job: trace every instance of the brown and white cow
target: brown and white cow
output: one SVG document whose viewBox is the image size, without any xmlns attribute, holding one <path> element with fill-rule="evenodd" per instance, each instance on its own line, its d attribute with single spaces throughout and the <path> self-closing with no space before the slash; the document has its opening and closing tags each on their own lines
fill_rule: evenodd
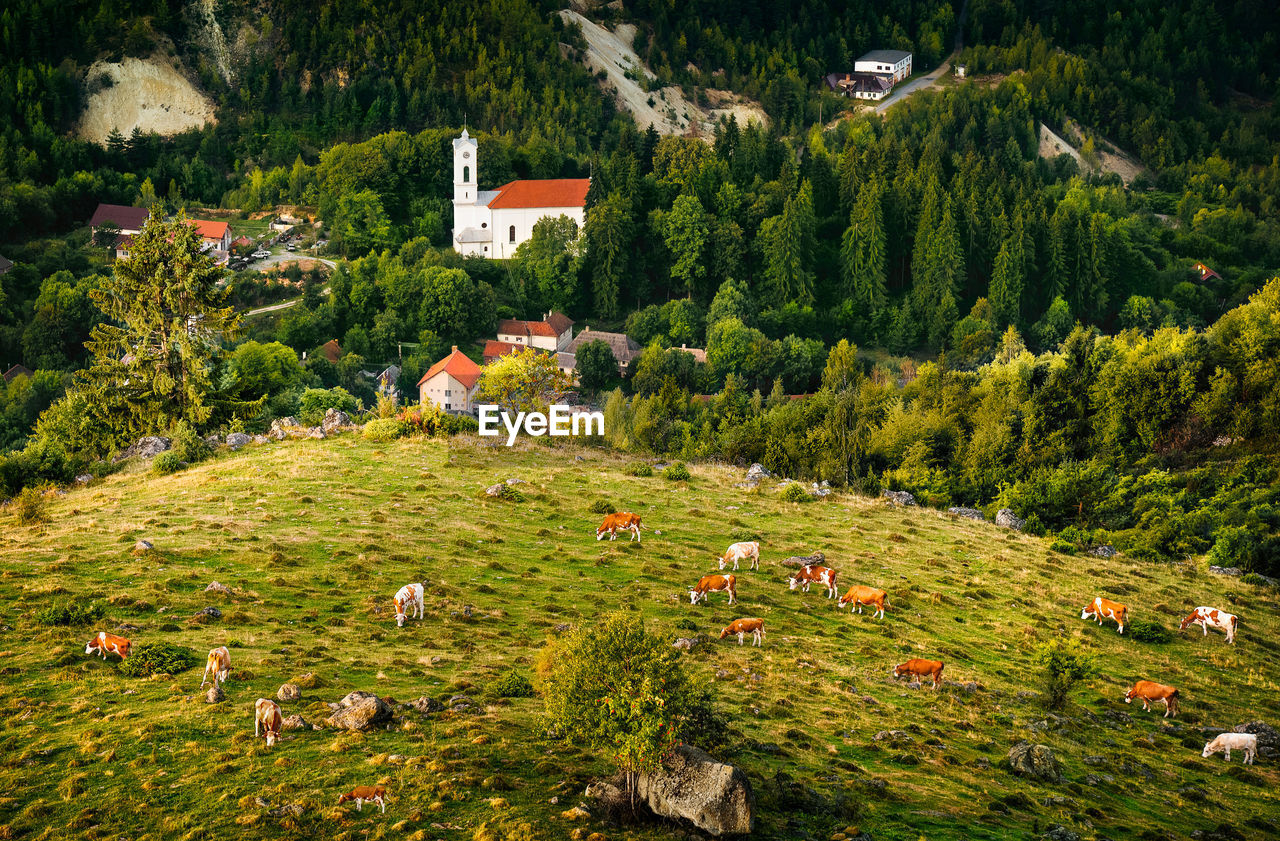
<svg viewBox="0 0 1280 841">
<path fill-rule="evenodd" d="M 729 599 L 728 603 L 732 605 L 736 603 L 736 576 L 731 574 L 726 576 L 713 574 L 704 576 L 700 579 L 695 587 L 690 589 L 691 604 L 696 605 L 699 600 L 708 601 L 710 592 L 727 592 Z"/>
<path fill-rule="evenodd" d="M 811 583 L 818 583 L 826 588 L 828 598 L 838 597 L 837 578 L 837 572 L 830 568 L 811 564 L 803 567 L 793 576 L 789 580 L 790 589 L 794 590 L 799 587 L 807 594 Z"/>
<path fill-rule="evenodd" d="M 123 661 L 130 653 L 131 643 L 128 639 L 104 631 L 99 633 L 87 643 L 85 650 L 86 655 L 96 652 L 105 660 L 108 653 L 117 654 Z"/>
<path fill-rule="evenodd" d="M 1179 631 L 1184 630 L 1191 625 L 1201 625 L 1203 633 L 1206 637 L 1210 626 L 1225 631 L 1226 637 L 1226 643 L 1233 643 L 1238 621 L 1238 617 L 1212 607 L 1202 606 L 1196 608 L 1189 616 L 1182 620 Z"/>
<path fill-rule="evenodd" d="M 750 569 L 759 570 L 759 542 L 752 541 L 735 543 L 729 546 L 724 555 L 719 558 L 719 568 L 723 570 L 732 562 L 734 572 L 738 570 L 740 561 L 750 559 L 751 563 Z"/>
<path fill-rule="evenodd" d="M 878 618 L 883 618 L 885 609 L 888 605 L 887 600 L 887 593 L 883 590 L 867 586 L 856 585 L 849 588 L 840 599 L 840 608 L 852 602 L 851 613 L 855 607 L 857 611 L 861 615 L 864 604 L 875 608 L 872 615 Z"/>
<path fill-rule="evenodd" d="M 1144 710 L 1149 711 L 1151 703 L 1163 701 L 1166 708 L 1164 717 L 1176 717 L 1178 710 L 1179 693 L 1176 688 L 1145 680 L 1139 680 L 1125 695 L 1125 703 L 1131 703 L 1136 698 L 1141 700 Z"/>
<path fill-rule="evenodd" d="M 1232 749 L 1244 751 L 1243 764 L 1253 764 L 1257 751 L 1257 734 L 1231 732 L 1220 734 L 1204 746 L 1202 757 L 1207 758 L 1218 752 L 1224 752 L 1224 759 L 1229 763 Z"/>
<path fill-rule="evenodd" d="M 632 533 L 631 541 L 640 542 L 641 518 L 634 514 L 627 512 L 620 512 L 607 515 L 597 530 L 597 541 L 601 540 L 607 532 L 611 541 L 616 539 L 617 530 L 628 531 Z"/>
<path fill-rule="evenodd" d="M 338 799 L 338 806 L 351 800 L 356 802 L 358 811 L 362 811 L 362 802 L 369 802 L 379 805 L 382 813 L 385 813 L 385 801 L 386 791 L 384 786 L 357 786 L 350 792 L 341 794 Z"/>
<path fill-rule="evenodd" d="M 1104 617 L 1117 621 L 1119 633 L 1122 634 L 1127 620 L 1127 606 L 1101 597 L 1097 597 L 1084 607 L 1081 614 L 1082 619 L 1095 618 L 1100 626 Z"/>
<path fill-rule="evenodd" d="M 406 619 L 406 610 L 410 611 L 408 618 L 422 619 L 425 611 L 424 600 L 424 586 L 420 583 L 410 583 L 401 588 L 394 597 L 397 627 L 402 627 Z"/>
<path fill-rule="evenodd" d="M 722 632 L 719 638 L 723 639 L 729 636 L 736 635 L 740 646 L 744 643 L 745 635 L 749 633 L 753 635 L 753 646 L 761 646 L 765 633 L 763 620 L 759 618 L 741 618 L 732 621 Z"/>
<path fill-rule="evenodd" d="M 226 645 L 209 650 L 206 668 L 200 687 L 203 688 L 207 679 L 212 675 L 215 686 L 221 683 L 225 683 L 230 669 L 230 658 L 229 651 Z"/>
<path fill-rule="evenodd" d="M 931 677 L 933 689 L 938 691 L 940 687 L 941 676 L 944 666 L 942 662 L 925 659 L 912 659 L 895 667 L 893 671 L 893 677 L 898 678 L 904 675 L 911 675 L 915 677 L 915 683 L 920 684 L 924 676 Z"/>
<path fill-rule="evenodd" d="M 255 738 L 264 734 L 259 730 L 265 731 L 266 747 L 271 747 L 278 741 L 282 727 L 283 721 L 280 707 L 275 701 L 260 697 L 255 703 Z"/>
</svg>

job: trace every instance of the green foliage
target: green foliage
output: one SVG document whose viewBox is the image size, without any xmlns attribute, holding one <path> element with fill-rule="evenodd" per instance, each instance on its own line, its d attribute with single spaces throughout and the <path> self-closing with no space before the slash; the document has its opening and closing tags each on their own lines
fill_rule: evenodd
<svg viewBox="0 0 1280 841">
<path fill-rule="evenodd" d="M 180 460 L 189 464 L 194 464 L 204 460 L 210 456 L 212 452 L 210 445 L 185 421 L 181 421 L 170 431 L 171 445 L 171 450 Z"/>
<path fill-rule="evenodd" d="M 624 471 L 627 475 L 635 477 L 650 477 L 654 474 L 651 465 L 647 462 L 632 462 L 625 467 Z"/>
<path fill-rule="evenodd" d="M 103 616 L 103 608 L 95 602 L 65 601 L 60 601 L 37 612 L 36 619 L 41 625 L 62 626 L 73 626 L 89 624 L 98 620 Z"/>
<path fill-rule="evenodd" d="M 492 692 L 499 697 L 506 698 L 515 698 L 532 697 L 534 693 L 534 688 L 527 676 L 514 670 L 509 670 L 492 685 Z"/>
<path fill-rule="evenodd" d="M 1097 667 L 1094 657 L 1083 650 L 1079 640 L 1059 637 L 1038 647 L 1035 654 L 1035 662 L 1043 667 L 1046 691 L 1045 700 L 1048 707 L 1053 710 L 1060 710 L 1065 707 L 1071 690 L 1075 685 L 1097 673 Z"/>
<path fill-rule="evenodd" d="M 1243 575 L 1240 581 L 1255 586 L 1275 587 L 1273 583 L 1261 575 L 1251 572 Z"/>
<path fill-rule="evenodd" d="M 490 496 L 484 491 L 481 492 L 481 498 L 490 499 L 496 499 L 507 502 L 516 503 L 525 502 L 526 496 L 522 490 L 516 485 L 503 483 L 499 486 L 499 490 L 496 496 Z"/>
<path fill-rule="evenodd" d="M 312 426 L 319 424 L 327 410 L 331 408 L 351 414 L 359 410 L 359 401 L 342 386 L 328 389 L 308 388 L 303 392 L 299 401 L 298 418 L 303 425 Z"/>
<path fill-rule="evenodd" d="M 618 375 L 618 365 L 611 348 L 605 341 L 596 339 L 578 348 L 575 357 L 575 369 L 580 387 L 589 392 L 596 392 L 615 381 Z"/>
<path fill-rule="evenodd" d="M 152 467 L 153 472 L 159 475 L 169 475 L 177 472 L 188 466 L 178 453 L 172 450 L 159 453 L 153 460 Z"/>
<path fill-rule="evenodd" d="M 441 434 L 451 434 L 458 430 L 451 430 L 449 422 L 453 416 L 447 416 L 435 403 L 428 406 L 416 406 L 404 409 L 396 417 L 405 431 L 404 434 L 416 437 L 430 437 Z M 470 422 L 475 423 L 474 418 L 469 418 Z"/>
<path fill-rule="evenodd" d="M 808 502 L 812 501 L 814 497 L 809 494 L 802 483 L 796 482 L 789 482 L 779 495 L 783 501 L 797 503 Z"/>
<path fill-rule="evenodd" d="M 24 488 L 11 503 L 18 525 L 32 525 L 48 521 L 48 501 L 42 487 L 29 486 Z"/>
<path fill-rule="evenodd" d="M 406 435 L 408 431 L 404 422 L 398 419 L 389 418 L 367 421 L 362 430 L 362 437 L 368 441 L 384 443 L 398 439 Z"/>
<path fill-rule="evenodd" d="M 675 462 L 664 469 L 663 474 L 664 478 L 670 481 L 681 481 L 688 482 L 691 478 L 691 474 L 686 465 L 682 462 Z"/>
<path fill-rule="evenodd" d="M 597 499 L 592 502 L 588 510 L 593 513 L 600 514 L 610 514 L 616 512 L 617 508 L 611 501 L 604 499 Z"/>
<path fill-rule="evenodd" d="M 486 366 L 480 378 L 477 394 L 479 402 L 495 404 L 508 411 L 545 412 L 571 387 L 571 378 L 557 367 L 555 356 L 532 348 L 528 348 L 504 356 Z"/>
<path fill-rule="evenodd" d="M 1172 642 L 1176 636 L 1169 629 L 1155 622 L 1137 620 L 1126 626 L 1126 635 L 1131 635 L 1133 639 L 1143 642 L 1158 644 L 1164 644 Z"/>
<path fill-rule="evenodd" d="M 121 673 L 130 677 L 146 677 L 158 674 L 175 675 L 197 666 L 201 662 L 195 651 L 187 647 L 168 643 L 144 643 L 132 647 L 129 656 L 119 666 Z"/>
</svg>

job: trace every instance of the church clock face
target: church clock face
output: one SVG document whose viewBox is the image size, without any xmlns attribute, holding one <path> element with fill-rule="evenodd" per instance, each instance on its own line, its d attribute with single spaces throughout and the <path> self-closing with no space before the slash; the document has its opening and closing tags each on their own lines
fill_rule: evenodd
<svg viewBox="0 0 1280 841">
<path fill-rule="evenodd" d="M 465 159 L 469 159 L 470 155 L 471 154 L 467 151 L 463 151 L 463 158 Z"/>
</svg>

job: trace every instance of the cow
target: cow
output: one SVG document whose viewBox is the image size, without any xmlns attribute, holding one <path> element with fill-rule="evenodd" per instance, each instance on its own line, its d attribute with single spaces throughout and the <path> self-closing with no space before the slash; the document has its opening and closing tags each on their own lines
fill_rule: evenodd
<svg viewBox="0 0 1280 841">
<path fill-rule="evenodd" d="M 607 515 L 601 525 L 596 531 L 598 542 L 607 532 L 611 541 L 616 539 L 617 530 L 629 531 L 632 533 L 631 541 L 640 542 L 641 518 L 634 514 L 626 512 L 620 512 Z"/>
<path fill-rule="evenodd" d="M 397 627 L 402 627 L 406 619 L 406 608 L 409 612 L 409 618 L 422 619 L 425 611 L 424 600 L 424 586 L 420 583 L 410 583 L 401 588 L 394 597 Z"/>
<path fill-rule="evenodd" d="M 385 801 L 386 791 L 384 786 L 357 786 L 350 792 L 339 794 L 338 805 L 354 800 L 357 805 L 357 810 L 362 811 L 362 802 L 370 802 L 381 806 L 381 813 L 385 813 Z"/>
<path fill-rule="evenodd" d="M 278 741 L 283 721 L 280 707 L 275 701 L 265 698 L 259 698 L 255 703 L 255 738 L 263 734 L 259 730 L 265 731 L 266 746 L 270 748 Z"/>
<path fill-rule="evenodd" d="M 1136 698 L 1141 700 L 1144 710 L 1150 711 L 1150 703 L 1162 701 L 1166 707 L 1164 717 L 1176 717 L 1178 711 L 1179 693 L 1176 688 L 1145 680 L 1138 680 L 1132 688 L 1127 691 L 1124 697 L 1126 703 L 1131 703 Z"/>
<path fill-rule="evenodd" d="M 1210 607 L 1202 606 L 1197 608 L 1180 623 L 1180 631 L 1184 630 L 1191 625 L 1201 625 L 1203 632 L 1203 636 L 1207 636 L 1209 626 L 1225 631 L 1227 644 L 1234 643 L 1234 638 L 1238 622 L 1238 616 Z"/>
<path fill-rule="evenodd" d="M 763 620 L 759 618 L 741 618 L 733 621 L 723 630 L 719 638 L 723 639 L 732 635 L 737 635 L 740 647 L 742 645 L 746 634 L 751 633 L 753 637 L 753 646 L 761 646 L 765 633 Z"/>
<path fill-rule="evenodd" d="M 759 542 L 751 542 L 740 542 L 730 545 L 724 555 L 719 558 L 719 569 L 724 570 L 729 563 L 733 563 L 733 570 L 738 571 L 740 560 L 751 559 L 750 569 L 759 570 Z"/>
<path fill-rule="evenodd" d="M 855 608 L 860 615 L 864 605 L 874 606 L 873 617 L 883 618 L 885 609 L 888 605 L 887 600 L 887 593 L 883 590 L 871 587 L 858 585 L 849 588 L 839 601 L 840 608 L 852 602 L 851 613 Z"/>
<path fill-rule="evenodd" d="M 923 659 L 913 659 L 895 667 L 892 674 L 895 679 L 905 675 L 911 675 L 915 677 L 915 684 L 920 685 L 924 676 L 930 676 L 934 690 L 940 690 L 941 674 L 945 665 L 941 662 Z"/>
<path fill-rule="evenodd" d="M 1122 635 L 1127 619 L 1127 606 L 1101 597 L 1097 597 L 1083 608 L 1081 615 L 1082 619 L 1095 618 L 1100 626 L 1104 617 L 1115 620 L 1118 625 L 1118 632 Z"/>
<path fill-rule="evenodd" d="M 230 658 L 229 651 L 226 645 L 209 650 L 206 668 L 200 687 L 203 688 L 207 679 L 212 673 L 213 681 L 215 686 L 226 681 L 230 667 Z"/>
<path fill-rule="evenodd" d="M 803 567 L 793 576 L 789 580 L 790 589 L 794 590 L 800 587 L 807 593 L 811 583 L 819 583 L 826 588 L 828 598 L 839 597 L 837 585 L 837 574 L 835 570 L 830 568 L 811 564 Z"/>
<path fill-rule="evenodd" d="M 736 603 L 736 576 L 732 575 L 723 576 L 714 574 L 701 577 L 695 588 L 690 589 L 691 604 L 696 605 L 700 599 L 708 601 L 710 592 L 727 592 L 729 599 L 728 603 L 732 605 Z"/>
<path fill-rule="evenodd" d="M 131 643 L 128 639 L 104 631 L 99 633 L 87 643 L 84 654 L 90 654 L 97 651 L 105 661 L 108 653 L 117 654 L 123 661 L 130 653 Z"/>
<path fill-rule="evenodd" d="M 1224 759 L 1229 763 L 1232 749 L 1244 751 L 1243 764 L 1253 764 L 1257 751 L 1257 738 L 1256 734 L 1225 732 L 1220 734 L 1204 746 L 1202 757 L 1207 758 L 1218 752 L 1224 752 Z"/>
</svg>

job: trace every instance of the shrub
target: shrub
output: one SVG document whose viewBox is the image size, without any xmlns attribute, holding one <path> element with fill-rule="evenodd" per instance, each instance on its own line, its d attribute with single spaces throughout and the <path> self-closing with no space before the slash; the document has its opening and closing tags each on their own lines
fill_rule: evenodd
<svg viewBox="0 0 1280 841">
<path fill-rule="evenodd" d="M 525 495 L 516 485 L 510 485 L 503 483 L 497 496 L 488 496 L 486 491 L 481 492 L 482 498 L 498 499 L 510 502 L 523 502 L 525 499 Z"/>
<path fill-rule="evenodd" d="M 1037 648 L 1035 660 L 1045 669 L 1046 702 L 1050 709 L 1058 710 L 1063 708 L 1074 685 L 1096 673 L 1097 669 L 1094 658 L 1083 650 L 1078 640 L 1058 638 Z"/>
<path fill-rule="evenodd" d="M 596 499 L 589 508 L 592 513 L 601 514 L 609 514 L 614 513 L 617 509 L 610 501 L 603 499 Z"/>
<path fill-rule="evenodd" d="M 624 472 L 628 475 L 635 477 L 649 477 L 653 475 L 652 467 L 647 462 L 634 462 L 624 467 Z"/>
<path fill-rule="evenodd" d="M 399 413 L 396 417 L 403 425 L 406 435 L 429 437 L 446 433 L 446 416 L 435 404 L 425 407 L 419 406 L 408 408 Z"/>
<path fill-rule="evenodd" d="M 781 500 L 789 502 L 809 502 L 812 498 L 801 483 L 795 482 L 791 482 L 785 487 L 781 493 Z"/>
<path fill-rule="evenodd" d="M 396 419 L 376 419 L 368 422 L 363 426 L 362 435 L 366 440 L 382 443 L 393 441 L 405 435 L 407 431 L 403 421 Z"/>
<path fill-rule="evenodd" d="M 327 410 L 331 408 L 351 414 L 359 410 L 359 401 L 342 387 L 337 387 L 330 389 L 308 389 L 303 392 L 299 400 L 298 418 L 303 425 L 312 426 L 319 424 Z"/>
<path fill-rule="evenodd" d="M 1158 644 L 1165 644 L 1173 641 L 1174 635 L 1169 629 L 1155 622 L 1143 621 L 1135 621 L 1126 628 L 1127 633 L 1131 634 L 1134 639 L 1143 642 Z"/>
<path fill-rule="evenodd" d="M 533 687 L 529 679 L 519 672 L 512 670 L 503 675 L 494 685 L 494 692 L 500 697 L 508 698 L 523 697 L 531 697 L 534 693 Z"/>
<path fill-rule="evenodd" d="M 1244 575 L 1240 580 L 1244 583 L 1257 586 L 1270 586 L 1271 582 L 1266 578 L 1260 574 L 1251 572 Z"/>
<path fill-rule="evenodd" d="M 683 618 L 676 622 L 676 628 L 693 632 L 699 631 L 699 625 L 691 619 Z"/>
<path fill-rule="evenodd" d="M 18 495 L 13 504 L 18 523 L 22 525 L 30 525 L 47 521 L 48 517 L 47 508 L 48 503 L 42 488 L 30 486 L 23 489 Z"/>
<path fill-rule="evenodd" d="M 691 475 L 686 465 L 682 462 L 675 462 L 667 467 L 663 472 L 664 478 L 671 481 L 690 481 Z"/>
<path fill-rule="evenodd" d="M 103 608 L 95 602 L 86 603 L 74 602 L 63 602 L 43 609 L 36 614 L 36 618 L 39 623 L 45 625 L 71 626 L 88 624 L 97 620 L 103 615 Z"/>
<path fill-rule="evenodd" d="M 179 421 L 170 432 L 171 444 L 171 452 L 176 454 L 180 461 L 190 464 L 195 464 L 209 457 L 212 453 L 212 449 L 187 421 Z"/>
<path fill-rule="evenodd" d="M 1071 542 L 1067 542 L 1060 539 L 1055 539 L 1049 547 L 1051 551 L 1058 552 L 1064 554 L 1072 555 L 1076 553 L 1078 546 Z"/>
<path fill-rule="evenodd" d="M 183 469 L 187 465 L 177 452 L 170 450 L 161 453 L 154 458 L 152 466 L 153 471 L 160 475 L 169 475 L 177 472 Z"/>
<path fill-rule="evenodd" d="M 128 658 L 121 663 L 120 669 L 123 674 L 132 677 L 143 677 L 155 674 L 177 674 L 192 668 L 200 662 L 195 652 L 191 648 L 165 643 L 150 643 L 136 646 L 132 649 Z"/>
<path fill-rule="evenodd" d="M 459 415 L 443 414 L 441 422 L 441 432 L 445 435 L 474 434 L 478 433 L 478 422 L 476 418 L 468 415 Z"/>
</svg>

